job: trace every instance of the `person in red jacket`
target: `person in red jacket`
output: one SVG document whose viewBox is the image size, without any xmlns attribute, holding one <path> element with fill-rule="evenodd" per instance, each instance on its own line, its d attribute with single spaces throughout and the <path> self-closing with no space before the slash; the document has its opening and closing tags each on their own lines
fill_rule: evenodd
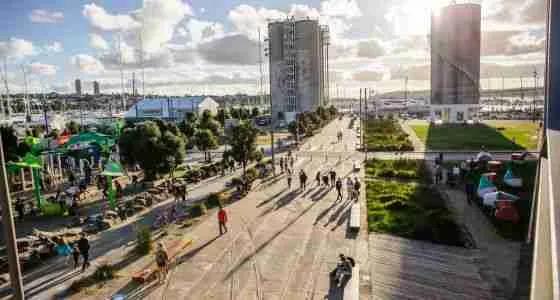
<svg viewBox="0 0 560 300">
<path fill-rule="evenodd" d="M 219 225 L 220 235 L 227 232 L 227 229 L 226 224 L 228 219 L 227 218 L 227 214 L 225 210 L 220 206 L 220 208 L 218 212 L 218 217 Z"/>
</svg>

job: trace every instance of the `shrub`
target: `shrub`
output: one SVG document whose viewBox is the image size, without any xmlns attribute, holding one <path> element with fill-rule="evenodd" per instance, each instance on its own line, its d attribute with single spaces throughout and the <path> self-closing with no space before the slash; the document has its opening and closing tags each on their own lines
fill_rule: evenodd
<svg viewBox="0 0 560 300">
<path fill-rule="evenodd" d="M 139 254 L 144 255 L 148 254 L 152 249 L 152 232 L 149 227 L 145 226 L 143 226 L 138 229 L 136 235 L 137 242 L 136 246 L 136 250 Z"/>
<path fill-rule="evenodd" d="M 247 170 L 245 175 L 245 179 L 247 183 L 251 183 L 255 181 L 256 180 L 258 176 L 258 171 L 255 169 L 257 168 L 251 168 Z"/>
<path fill-rule="evenodd" d="M 222 205 L 222 203 L 220 197 L 220 193 L 211 193 L 207 198 L 205 202 L 205 206 L 209 209 Z"/>
<path fill-rule="evenodd" d="M 239 177 L 236 177 L 232 178 L 231 182 L 233 186 L 237 187 L 238 186 L 242 186 L 244 183 L 243 179 Z"/>
<path fill-rule="evenodd" d="M 115 277 L 115 273 L 116 271 L 114 266 L 108 264 L 104 264 L 97 267 L 97 268 L 93 274 L 93 278 L 98 281 L 104 281 L 112 279 Z"/>
<path fill-rule="evenodd" d="M 204 203 L 200 203 L 196 204 L 190 208 L 190 213 L 191 217 L 199 217 L 206 214 L 207 212 L 207 208 Z"/>
<path fill-rule="evenodd" d="M 105 264 L 101 264 L 94 272 L 94 273 L 88 276 L 80 278 L 80 279 L 73 281 L 68 290 L 74 293 L 79 293 L 82 289 L 90 287 L 98 283 L 101 283 L 105 281 L 113 279 L 115 276 L 116 270 L 113 265 Z"/>
</svg>

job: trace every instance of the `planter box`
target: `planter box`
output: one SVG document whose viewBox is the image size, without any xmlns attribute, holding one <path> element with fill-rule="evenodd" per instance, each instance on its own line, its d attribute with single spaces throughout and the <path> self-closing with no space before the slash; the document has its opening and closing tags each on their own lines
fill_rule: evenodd
<svg viewBox="0 0 560 300">
<path fill-rule="evenodd" d="M 163 178 L 165 179 L 160 179 L 152 181 L 144 181 L 145 186 L 148 188 L 152 188 L 157 187 L 161 185 L 167 181 L 167 179 Z"/>
</svg>

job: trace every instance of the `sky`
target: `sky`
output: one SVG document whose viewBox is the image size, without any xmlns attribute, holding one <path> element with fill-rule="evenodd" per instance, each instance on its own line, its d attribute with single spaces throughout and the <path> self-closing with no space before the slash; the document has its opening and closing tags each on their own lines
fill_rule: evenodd
<svg viewBox="0 0 560 300">
<path fill-rule="evenodd" d="M 23 92 L 25 74 L 29 92 L 72 92 L 75 78 L 81 78 L 84 92 L 92 94 L 94 80 L 99 81 L 103 93 L 122 92 L 121 82 L 129 93 L 134 72 L 139 92 L 152 93 L 173 95 L 196 94 L 257 94 L 259 90 L 259 40 L 265 41 L 268 20 L 278 20 L 288 17 L 317 19 L 321 24 L 328 25 L 331 33 L 330 60 L 331 96 L 357 96 L 361 87 L 381 92 L 403 90 L 404 78 L 408 76 L 408 89 L 428 89 L 430 64 L 428 37 L 430 29 L 430 14 L 450 2 L 445 0 L 209 0 L 2 0 L 0 4 L 0 59 L 5 61 L 10 92 Z M 534 86 L 533 71 L 537 71 L 541 86 L 544 66 L 545 9 L 543 0 L 473 0 L 482 5 L 481 88 L 490 88 L 516 88 L 521 85 Z M 264 57 L 264 79 L 268 80 L 268 66 Z"/>
</svg>

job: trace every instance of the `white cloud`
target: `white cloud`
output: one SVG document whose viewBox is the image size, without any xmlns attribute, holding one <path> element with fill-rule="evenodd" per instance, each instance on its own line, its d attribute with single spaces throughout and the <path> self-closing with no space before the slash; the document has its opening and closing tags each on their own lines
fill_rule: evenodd
<svg viewBox="0 0 560 300">
<path fill-rule="evenodd" d="M 379 40 L 373 39 L 372 40 L 360 41 L 357 46 L 358 50 L 357 54 L 359 57 L 368 58 L 376 58 L 385 55 L 385 50 L 384 46 Z"/>
<path fill-rule="evenodd" d="M 34 9 L 29 15 L 29 20 L 34 23 L 48 23 L 53 24 L 62 22 L 64 18 L 64 16 L 62 12 L 50 12 L 46 10 L 40 9 Z"/>
<path fill-rule="evenodd" d="M 29 56 L 32 56 L 38 54 L 32 42 L 28 41 L 24 39 L 15 38 L 11 37 L 8 41 L 0 41 L 0 57 L 9 57 L 19 59 Z"/>
<path fill-rule="evenodd" d="M 243 4 L 236 7 L 228 13 L 228 18 L 238 32 L 240 32 L 256 40 L 258 35 L 258 29 L 264 32 L 266 30 L 268 22 L 286 18 L 287 14 L 281 11 L 272 9 L 260 8 L 258 10 L 252 6 Z"/>
<path fill-rule="evenodd" d="M 359 7 L 357 2 L 354 0 L 326 0 L 321 2 L 321 15 L 325 16 L 334 17 L 353 18 L 362 16 L 362 13 Z"/>
<path fill-rule="evenodd" d="M 96 33 L 90 33 L 89 36 L 89 41 L 91 46 L 96 49 L 101 50 L 107 50 L 109 49 L 109 45 L 105 39 L 100 35 Z"/>
<path fill-rule="evenodd" d="M 55 75 L 57 71 L 57 67 L 53 65 L 40 63 L 38 62 L 34 62 L 28 65 L 28 67 L 30 72 L 34 74 L 44 75 L 49 76 Z"/>
<path fill-rule="evenodd" d="M 143 7 L 135 13 L 135 18 L 143 23 L 142 32 L 143 50 L 148 53 L 158 51 L 164 43 L 171 41 L 175 28 L 184 18 L 189 17 L 193 14 L 191 7 L 181 0 L 144 0 Z"/>
<path fill-rule="evenodd" d="M 58 53 L 63 51 L 63 47 L 61 43 L 56 41 L 49 45 L 47 45 L 46 44 L 45 49 L 47 52 Z"/>
<path fill-rule="evenodd" d="M 72 65 L 76 66 L 81 72 L 88 74 L 97 74 L 101 73 L 104 69 L 103 64 L 96 58 L 86 54 L 78 54 L 71 57 L 71 61 Z"/>
<path fill-rule="evenodd" d="M 121 14 L 113 15 L 109 14 L 104 8 L 99 6 L 94 3 L 84 5 L 82 12 L 83 16 L 89 21 L 92 26 L 96 28 L 101 30 L 108 31 L 120 30 L 124 31 L 139 27 L 141 25 L 130 16 Z"/>
<path fill-rule="evenodd" d="M 296 4 L 292 4 L 290 9 L 289 16 L 293 16 L 296 19 L 303 19 L 307 18 L 314 19 L 314 20 L 319 19 L 320 15 L 317 9 L 307 6 L 309 5 Z"/>
<path fill-rule="evenodd" d="M 248 65 L 253 65 L 257 63 L 258 53 L 258 45 L 255 41 L 250 39 L 246 36 L 241 34 L 234 34 L 236 35 L 231 35 L 205 43 L 200 44 L 198 48 L 198 54 L 208 62 L 216 64 L 229 65 L 227 64 Z"/>
<path fill-rule="evenodd" d="M 219 23 L 198 20 L 196 19 L 190 19 L 186 25 L 188 32 L 186 33 L 190 34 L 191 40 L 195 45 L 202 41 L 214 37 L 223 35 L 224 31 L 223 25 Z"/>
</svg>

